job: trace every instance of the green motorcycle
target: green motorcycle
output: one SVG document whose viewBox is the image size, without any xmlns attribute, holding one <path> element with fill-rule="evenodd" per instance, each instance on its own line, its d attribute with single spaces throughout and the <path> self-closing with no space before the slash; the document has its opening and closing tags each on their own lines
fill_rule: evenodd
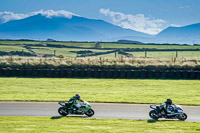
<svg viewBox="0 0 200 133">
<path fill-rule="evenodd" d="M 75 104 L 76 108 L 72 107 L 69 107 L 67 103 L 63 102 L 59 102 L 58 104 L 62 106 L 62 108 L 61 106 L 58 110 L 58 113 L 63 116 L 66 116 L 70 114 L 83 115 L 85 114 L 86 116 L 91 117 L 93 116 L 95 112 L 94 111 L 91 107 L 91 106 L 88 102 L 84 101 L 82 102 L 77 102 L 76 106 Z"/>
</svg>

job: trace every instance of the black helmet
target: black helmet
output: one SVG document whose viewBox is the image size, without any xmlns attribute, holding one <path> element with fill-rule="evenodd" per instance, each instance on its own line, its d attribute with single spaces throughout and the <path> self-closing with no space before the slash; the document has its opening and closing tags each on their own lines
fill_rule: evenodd
<svg viewBox="0 0 200 133">
<path fill-rule="evenodd" d="M 80 99 L 80 95 L 78 93 L 77 95 L 76 93 L 75 98 Z"/>
<path fill-rule="evenodd" d="M 172 104 L 172 100 L 171 99 L 167 99 L 166 102 L 167 104 L 171 105 Z"/>
</svg>

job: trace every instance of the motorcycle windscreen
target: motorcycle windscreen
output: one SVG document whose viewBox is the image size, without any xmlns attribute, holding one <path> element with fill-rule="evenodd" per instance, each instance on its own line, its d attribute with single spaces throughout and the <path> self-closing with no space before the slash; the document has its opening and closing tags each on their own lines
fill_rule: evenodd
<svg viewBox="0 0 200 133">
<path fill-rule="evenodd" d="M 150 108 L 155 109 L 156 109 L 156 105 L 150 105 Z"/>
</svg>

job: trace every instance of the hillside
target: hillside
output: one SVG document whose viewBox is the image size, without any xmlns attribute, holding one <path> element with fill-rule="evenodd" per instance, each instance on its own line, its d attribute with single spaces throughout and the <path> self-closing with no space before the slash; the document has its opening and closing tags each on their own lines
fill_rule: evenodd
<svg viewBox="0 0 200 133">
<path fill-rule="evenodd" d="M 176 43 L 189 43 L 189 44 L 193 43 L 193 41 L 199 42 L 200 38 L 200 23 L 196 23 L 198 24 L 187 25 L 189 26 L 177 27 L 169 27 L 161 32 L 156 36 L 157 40 L 158 41 L 171 43 L 175 42 Z"/>
<path fill-rule="evenodd" d="M 149 35 L 135 31 L 121 28 L 121 27 L 113 25 L 102 20 L 97 20 L 76 16 L 72 16 L 72 18 L 57 17 L 53 17 L 49 18 L 40 14 L 33 16 L 24 19 L 11 21 L 0 25 L 0 38 L 3 39 L 7 38 L 12 39 L 19 39 L 23 38 L 28 39 L 40 39 L 45 40 L 48 38 L 50 38 L 58 40 L 65 40 L 72 41 L 70 40 L 81 41 L 101 41 L 105 40 L 110 41 L 114 41 L 113 38 L 118 38 L 122 36 L 142 37 L 146 37 L 149 36 Z"/>
</svg>

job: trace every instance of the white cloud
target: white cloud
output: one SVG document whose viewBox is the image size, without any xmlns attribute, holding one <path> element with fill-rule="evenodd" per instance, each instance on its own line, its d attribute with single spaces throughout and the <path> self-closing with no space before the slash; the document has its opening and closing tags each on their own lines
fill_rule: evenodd
<svg viewBox="0 0 200 133">
<path fill-rule="evenodd" d="M 42 14 L 44 16 L 49 17 L 47 18 L 56 17 L 54 16 L 58 17 L 62 17 L 69 18 L 69 19 L 73 17 L 71 16 L 80 16 L 78 15 L 77 15 L 71 12 L 63 10 L 56 11 L 52 10 L 46 10 L 48 11 L 39 10 L 41 11 L 34 12 L 30 13 L 34 15 L 38 14 Z"/>
<path fill-rule="evenodd" d="M 39 10 L 41 11 L 31 12 L 27 14 L 19 14 L 11 12 L 6 11 L 4 12 L 0 12 L 0 24 L 3 23 L 5 23 L 12 20 L 17 20 L 22 19 L 35 15 L 40 14 L 49 18 L 54 17 L 52 16 L 61 17 L 69 18 L 69 19 L 73 17 L 71 16 L 79 16 L 71 12 L 63 10 L 56 11 L 52 10 L 48 10 L 44 11 L 45 10 Z"/>
<path fill-rule="evenodd" d="M 163 27 L 166 22 L 165 20 L 161 19 L 151 19 L 147 17 L 144 16 L 144 14 L 135 14 L 137 15 L 126 14 L 119 12 L 110 11 L 110 9 L 105 9 L 101 8 L 100 11 L 100 13 L 104 14 L 106 16 L 110 17 L 112 20 L 113 24 L 120 26 L 124 28 L 130 29 L 146 33 L 151 34 L 153 35 L 158 33 L 164 29 L 166 27 Z"/>
<path fill-rule="evenodd" d="M 170 24 L 170 27 L 183 27 L 180 25 L 174 24 Z"/>
<path fill-rule="evenodd" d="M 3 12 L 0 12 L 0 23 L 4 23 L 7 22 L 11 20 L 16 20 L 25 18 L 29 16 L 30 15 L 22 14 L 16 14 L 12 12 L 8 12 L 7 11 Z"/>
<path fill-rule="evenodd" d="M 182 9 L 186 8 L 190 8 L 190 6 L 181 6 L 178 8 Z"/>
</svg>

